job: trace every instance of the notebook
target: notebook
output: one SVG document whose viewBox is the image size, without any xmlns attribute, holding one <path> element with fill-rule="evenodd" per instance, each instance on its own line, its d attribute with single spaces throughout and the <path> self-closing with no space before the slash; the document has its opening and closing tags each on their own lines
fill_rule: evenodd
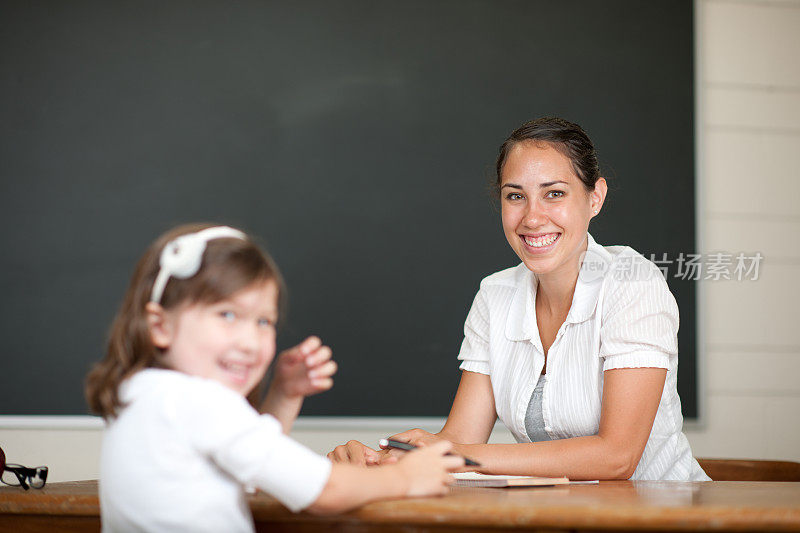
<svg viewBox="0 0 800 533">
<path fill-rule="evenodd" d="M 556 478 L 521 476 L 488 475 L 472 472 L 466 472 L 453 474 L 455 481 L 454 486 L 471 487 L 490 487 L 494 488 L 515 487 L 532 487 L 561 485 L 570 483 L 569 479 L 565 477 Z"/>
</svg>

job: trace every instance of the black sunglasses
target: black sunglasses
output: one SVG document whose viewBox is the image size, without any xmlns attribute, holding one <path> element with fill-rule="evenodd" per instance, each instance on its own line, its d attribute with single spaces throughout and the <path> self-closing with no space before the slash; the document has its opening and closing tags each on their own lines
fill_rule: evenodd
<svg viewBox="0 0 800 533">
<path fill-rule="evenodd" d="M 5 454 L 0 447 L 0 481 L 6 485 L 15 486 L 20 486 L 27 490 L 31 487 L 38 489 L 43 488 L 46 482 L 49 467 L 43 466 L 31 468 L 16 464 L 7 464 L 5 461 Z"/>
</svg>

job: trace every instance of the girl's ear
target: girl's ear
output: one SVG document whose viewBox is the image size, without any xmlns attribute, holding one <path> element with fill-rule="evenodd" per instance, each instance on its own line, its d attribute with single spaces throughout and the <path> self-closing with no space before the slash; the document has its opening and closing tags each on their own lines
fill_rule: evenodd
<svg viewBox="0 0 800 533">
<path fill-rule="evenodd" d="M 153 302 L 148 302 L 145 307 L 147 320 L 152 343 L 158 348 L 168 349 L 172 341 L 172 325 L 166 312 L 160 304 Z"/>
</svg>

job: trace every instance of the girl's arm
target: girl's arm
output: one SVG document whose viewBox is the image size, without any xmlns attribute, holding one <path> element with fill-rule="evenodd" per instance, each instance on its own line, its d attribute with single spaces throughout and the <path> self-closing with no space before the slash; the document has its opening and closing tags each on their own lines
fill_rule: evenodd
<svg viewBox="0 0 800 533">
<path fill-rule="evenodd" d="M 628 479 L 635 471 L 649 437 L 661 397 L 667 370 L 658 368 L 627 368 L 609 370 L 604 373 L 604 382 L 601 417 L 598 435 L 532 443 L 512 444 L 454 444 L 454 452 L 474 459 L 482 465 L 479 471 L 489 474 L 526 475 L 555 477 L 564 476 L 574 479 Z M 419 430 L 413 430 L 399 434 L 396 438 L 418 444 L 429 444 L 443 437 L 468 435 L 459 421 L 462 417 L 458 411 L 455 426 L 460 429 L 454 433 L 447 433 L 450 419 L 438 437 Z"/>
<path fill-rule="evenodd" d="M 464 461 L 459 456 L 446 455 L 452 448 L 451 443 L 442 441 L 420 450 L 410 452 L 395 464 L 371 468 L 365 468 L 348 464 L 333 464 L 328 481 L 316 501 L 306 509 L 313 513 L 326 514 L 342 512 L 362 505 L 370 501 L 393 498 L 429 496 L 445 494 L 450 477 L 448 472 L 463 467 Z"/>
<path fill-rule="evenodd" d="M 290 433 L 293 423 L 296 419 L 301 409 L 304 398 L 302 395 L 293 397 L 286 395 L 281 389 L 273 380 L 258 412 L 270 414 L 275 417 L 281 424 L 283 433 L 287 435 Z"/>
<path fill-rule="evenodd" d="M 300 410 L 305 397 L 322 392 L 331 388 L 333 384 L 332 376 L 337 371 L 337 364 L 331 359 L 332 353 L 330 348 L 323 345 L 319 337 L 311 336 L 296 346 L 284 351 L 278 356 L 274 366 L 274 376 L 267 394 L 259 410 L 261 412 L 270 414 L 280 421 L 284 433 L 288 435 Z"/>
</svg>

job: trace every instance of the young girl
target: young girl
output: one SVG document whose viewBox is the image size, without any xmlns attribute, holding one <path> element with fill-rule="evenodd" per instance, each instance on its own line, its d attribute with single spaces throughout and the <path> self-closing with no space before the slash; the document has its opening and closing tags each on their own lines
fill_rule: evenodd
<svg viewBox="0 0 800 533">
<path fill-rule="evenodd" d="M 106 356 L 87 377 L 87 396 L 90 407 L 109 422 L 103 440 L 100 471 L 100 499 L 104 531 L 253 531 L 253 522 L 245 498 L 245 487 L 264 489 L 293 511 L 340 512 L 376 499 L 445 493 L 448 471 L 464 465 L 462 458 L 447 455 L 450 445 L 433 446 L 411 453 L 395 464 L 369 469 L 329 462 L 286 436 L 305 396 L 330 389 L 336 368 L 329 349 L 313 336 L 278 356 L 274 377 L 259 414 L 245 399 L 255 391 L 275 353 L 275 327 L 282 282 L 275 264 L 243 233 L 230 227 L 182 226 L 160 237 L 140 259 L 112 327 Z"/>
</svg>

